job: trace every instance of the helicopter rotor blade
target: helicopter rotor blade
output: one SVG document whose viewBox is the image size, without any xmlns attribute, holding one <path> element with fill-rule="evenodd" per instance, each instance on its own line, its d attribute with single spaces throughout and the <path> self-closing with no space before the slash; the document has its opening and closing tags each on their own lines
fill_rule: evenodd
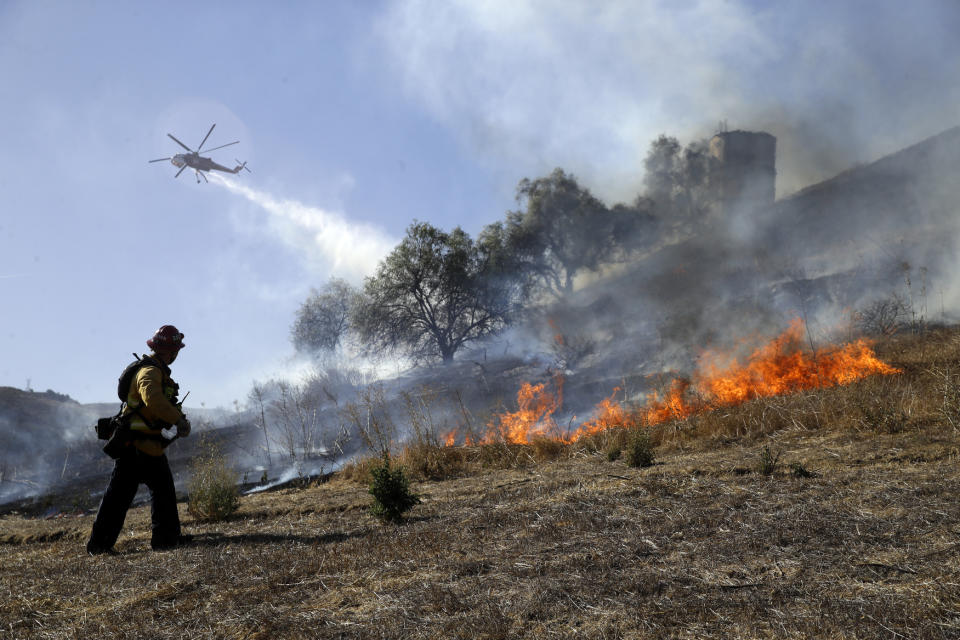
<svg viewBox="0 0 960 640">
<path fill-rule="evenodd" d="M 168 133 L 167 135 L 177 143 L 188 151 L 192 153 L 193 153 L 193 150 L 188 147 L 172 135 L 172 134 Z"/>
<path fill-rule="evenodd" d="M 174 177 L 176 178 L 186 169 L 186 165 L 184 165 L 184 166 L 180 168 L 180 170 L 176 173 Z"/>
<path fill-rule="evenodd" d="M 158 162 L 162 161 L 166 161 L 171 159 L 171 157 L 166 157 L 168 158 L 164 158 L 153 160 L 147 161 L 150 163 Z"/>
<path fill-rule="evenodd" d="M 235 159 L 238 165 L 243 169 L 247 170 L 247 171 L 252 173 L 250 169 L 246 167 L 247 163 L 246 161 L 241 162 L 239 159 Z"/>
<path fill-rule="evenodd" d="M 198 154 L 201 149 L 202 149 L 203 145 L 209 137 L 209 136 L 212 132 L 215 126 L 215 123 L 214 123 L 198 147 L 197 152 Z"/>
<path fill-rule="evenodd" d="M 212 152 L 212 151 L 236 144 L 240 142 L 238 141 L 233 141 L 235 142 L 228 143 L 220 146 L 205 150 L 206 153 Z"/>
</svg>

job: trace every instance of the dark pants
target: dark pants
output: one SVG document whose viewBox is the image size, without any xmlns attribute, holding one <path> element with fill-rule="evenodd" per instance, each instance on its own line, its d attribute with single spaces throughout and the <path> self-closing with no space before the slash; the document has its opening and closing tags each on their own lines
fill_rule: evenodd
<svg viewBox="0 0 960 640">
<path fill-rule="evenodd" d="M 166 456 L 150 456 L 131 447 L 130 451 L 117 459 L 109 484 L 100 504 L 87 547 L 91 548 L 110 549 L 116 542 L 122 529 L 126 514 L 141 483 L 146 485 L 151 493 L 152 506 L 151 510 L 152 528 L 151 546 L 155 548 L 176 545 L 181 533 L 173 477 Z"/>
</svg>

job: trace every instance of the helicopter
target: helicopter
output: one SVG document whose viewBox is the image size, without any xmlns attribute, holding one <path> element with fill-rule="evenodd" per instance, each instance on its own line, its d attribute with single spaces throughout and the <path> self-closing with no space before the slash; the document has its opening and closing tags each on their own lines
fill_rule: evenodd
<svg viewBox="0 0 960 640">
<path fill-rule="evenodd" d="M 194 169 L 198 184 L 201 176 L 205 182 L 209 182 L 204 172 L 215 170 L 234 174 L 239 173 L 242 169 L 251 170 L 246 167 L 247 163 L 236 159 L 237 164 L 233 169 L 220 165 L 208 157 L 199 156 L 200 151 L 215 127 L 214 122 L 195 152 L 171 134 L 167 135 L 190 153 L 178 153 L 171 157 L 150 160 L 149 163 L 169 160 L 173 165 L 180 168 L 174 177 L 178 177 L 188 167 Z M 239 143 L 239 140 L 206 150 L 209 152 Z"/>
</svg>

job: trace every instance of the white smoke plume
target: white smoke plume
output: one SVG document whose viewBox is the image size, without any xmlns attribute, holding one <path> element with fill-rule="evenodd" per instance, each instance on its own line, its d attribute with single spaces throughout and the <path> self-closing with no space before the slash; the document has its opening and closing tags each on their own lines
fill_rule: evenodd
<svg viewBox="0 0 960 640">
<path fill-rule="evenodd" d="M 760 3 L 743 0 L 692 0 L 680 3 L 649 0 L 609 0 L 602 3 L 499 0 L 410 1 L 390 3 L 379 25 L 391 70 L 413 100 L 454 131 L 467 146 L 496 165 L 508 163 L 533 176 L 560 166 L 580 177 L 605 199 L 626 201 L 638 192 L 647 145 L 662 132 L 689 141 L 713 134 L 720 120 L 730 119 L 729 127 L 768 131 L 778 138 L 778 195 L 789 194 L 860 162 L 868 162 L 956 124 L 960 72 L 956 63 L 960 6 L 955 0 L 914 3 L 909 11 L 893 0 L 834 2 Z"/>
<path fill-rule="evenodd" d="M 307 205 L 295 200 L 281 199 L 218 175 L 211 175 L 211 181 L 246 199 L 271 215 L 271 227 L 286 244 L 293 247 L 312 260 L 319 260 L 331 274 L 355 280 L 372 273 L 378 263 L 398 242 L 381 229 L 372 225 L 352 222 L 345 218 L 342 214 Z"/>
</svg>

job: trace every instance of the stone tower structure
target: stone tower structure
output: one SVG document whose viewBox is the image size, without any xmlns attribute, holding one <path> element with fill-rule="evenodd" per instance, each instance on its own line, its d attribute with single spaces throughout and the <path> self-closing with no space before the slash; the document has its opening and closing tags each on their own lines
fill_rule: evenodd
<svg viewBox="0 0 960 640">
<path fill-rule="evenodd" d="M 726 216 L 735 211 L 750 211 L 773 204 L 775 197 L 775 169 L 776 138 L 768 133 L 736 130 L 719 132 L 709 141 L 709 153 L 714 162 L 710 180 L 720 203 L 721 215 Z"/>
</svg>

